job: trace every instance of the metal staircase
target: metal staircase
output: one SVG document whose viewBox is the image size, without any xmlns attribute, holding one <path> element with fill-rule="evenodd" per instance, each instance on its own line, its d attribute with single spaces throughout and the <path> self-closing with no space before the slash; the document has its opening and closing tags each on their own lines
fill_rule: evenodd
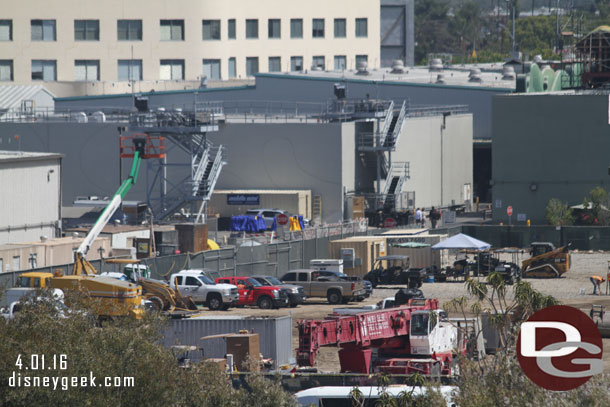
<svg viewBox="0 0 610 407">
<path fill-rule="evenodd" d="M 195 222 L 205 222 L 206 207 L 220 174 L 222 168 L 226 163 L 226 150 L 224 146 L 211 143 L 207 138 L 207 132 L 218 131 L 217 119 L 224 115 L 217 103 L 198 103 L 192 111 L 175 110 L 139 113 L 130 118 L 129 132 L 153 133 L 162 136 L 171 143 L 167 156 L 171 158 L 177 156 L 170 153 L 175 149 L 181 150 L 181 154 L 186 153 L 191 159 L 187 161 L 169 162 L 165 160 L 149 160 L 148 171 L 153 173 L 148 175 L 147 202 L 157 220 L 161 220 L 190 205 L 189 212 L 197 215 Z"/>
<path fill-rule="evenodd" d="M 410 176 L 409 169 L 409 162 L 393 162 L 387 172 L 387 176 L 386 176 L 382 195 L 384 198 L 384 208 L 393 209 L 395 205 L 395 197 L 402 192 L 402 189 L 407 180 Z"/>
<path fill-rule="evenodd" d="M 392 115 L 390 119 L 386 118 L 382 132 L 380 141 L 382 146 L 394 151 L 400 137 L 402 130 L 407 111 L 406 101 L 403 101 L 400 109 L 396 111 L 392 109 L 391 113 Z"/>
</svg>

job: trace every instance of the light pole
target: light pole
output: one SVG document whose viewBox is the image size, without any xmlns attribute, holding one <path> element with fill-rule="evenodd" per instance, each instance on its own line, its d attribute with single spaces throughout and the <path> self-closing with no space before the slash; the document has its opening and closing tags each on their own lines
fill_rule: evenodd
<svg viewBox="0 0 610 407">
<path fill-rule="evenodd" d="M 512 53 L 511 57 L 515 58 L 515 0 L 506 0 L 507 4 L 507 11 L 509 11 L 508 6 L 509 2 L 512 6 Z"/>
</svg>

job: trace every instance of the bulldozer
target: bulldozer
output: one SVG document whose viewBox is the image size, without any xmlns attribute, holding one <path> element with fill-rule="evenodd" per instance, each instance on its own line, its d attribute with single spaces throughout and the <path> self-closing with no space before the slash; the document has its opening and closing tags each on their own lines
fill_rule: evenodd
<svg viewBox="0 0 610 407">
<path fill-rule="evenodd" d="M 174 318 L 182 317 L 200 311 L 190 296 L 182 296 L 180 292 L 171 288 L 166 282 L 152 279 L 150 269 L 138 260 L 130 259 L 106 259 L 105 262 L 111 264 L 124 265 L 122 273 L 102 273 L 102 276 L 106 275 L 110 277 L 121 278 L 129 282 L 142 286 L 142 297 L 152 302 L 153 306 L 157 311 L 161 311 Z"/>
<path fill-rule="evenodd" d="M 553 244 L 549 242 L 533 242 L 530 246 L 530 258 L 522 261 L 522 271 L 521 273 L 523 278 L 555 278 L 559 277 L 568 271 L 570 267 L 570 262 L 569 245 L 555 248 Z"/>
</svg>

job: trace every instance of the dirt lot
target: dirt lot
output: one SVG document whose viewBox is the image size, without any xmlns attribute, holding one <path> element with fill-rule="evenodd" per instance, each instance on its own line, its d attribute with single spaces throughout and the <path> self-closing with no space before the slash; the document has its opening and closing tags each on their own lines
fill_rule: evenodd
<svg viewBox="0 0 610 407">
<path fill-rule="evenodd" d="M 571 305 L 587 311 L 591 308 L 591 304 L 601 304 L 610 309 L 610 296 L 592 296 L 592 285 L 588 278 L 594 274 L 605 276 L 608 271 L 608 261 L 610 261 L 610 253 L 572 252 L 572 266 L 569 272 L 559 279 L 528 279 L 532 286 L 543 293 L 553 295 L 566 305 Z M 262 310 L 255 308 L 232 309 L 228 311 L 206 312 L 206 315 L 278 316 L 291 314 L 294 324 L 292 339 L 293 349 L 298 348 L 298 334 L 295 322 L 300 319 L 322 319 L 331 312 L 334 307 L 321 299 L 309 299 L 306 304 L 293 309 L 267 310 Z M 460 296 L 468 296 L 463 282 L 447 282 L 443 283 L 424 284 L 422 290 L 427 298 L 438 298 L 441 304 Z M 334 372 L 339 371 L 338 348 L 330 347 L 321 348 L 317 360 L 317 368 L 323 372 Z M 383 298 L 393 296 L 400 285 L 390 287 L 379 287 L 375 289 L 371 297 L 360 303 L 351 303 L 346 307 L 357 307 L 374 304 Z M 610 370 L 610 339 L 604 339 L 604 359 L 605 371 Z"/>
</svg>

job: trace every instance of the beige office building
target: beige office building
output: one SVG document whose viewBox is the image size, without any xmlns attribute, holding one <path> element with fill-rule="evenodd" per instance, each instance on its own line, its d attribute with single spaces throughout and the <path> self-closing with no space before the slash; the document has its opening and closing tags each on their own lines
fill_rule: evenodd
<svg viewBox="0 0 610 407">
<path fill-rule="evenodd" d="M 307 70 L 317 67 L 324 70 L 355 69 L 359 61 L 366 61 L 371 69 L 380 65 L 380 0 L 310 0 L 306 2 L 286 0 L 66 0 L 51 2 L 40 0 L 22 0 L 0 10 L 0 82 L 8 81 L 16 83 L 65 82 L 198 81 L 205 77 L 209 80 L 245 79 L 259 72 L 285 72 Z"/>
</svg>

